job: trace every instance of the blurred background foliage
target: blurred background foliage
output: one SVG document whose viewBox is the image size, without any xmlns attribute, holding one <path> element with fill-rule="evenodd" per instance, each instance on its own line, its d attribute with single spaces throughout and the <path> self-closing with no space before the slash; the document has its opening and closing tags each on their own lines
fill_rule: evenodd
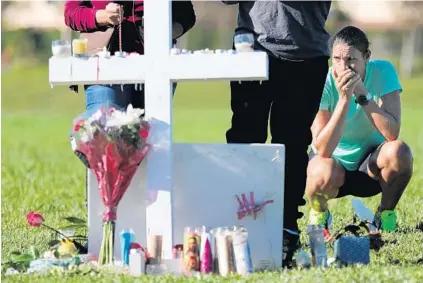
<svg viewBox="0 0 423 283">
<path fill-rule="evenodd" d="M 328 31 L 333 34 L 344 26 L 352 24 L 364 29 L 370 37 L 373 57 L 392 60 L 403 76 L 410 77 L 423 72 L 423 1 L 368 1 L 334 1 L 327 24 Z M 7 71 L 10 67 L 23 65 L 44 63 L 51 55 L 51 41 L 60 38 L 74 39 L 78 34 L 69 30 L 64 24 L 63 15 L 63 1 L 2 1 L 2 39 L 1 43 L 2 53 L 2 70 Z M 236 25 L 237 6 L 227 6 L 218 1 L 194 1 L 194 6 L 197 16 L 197 22 L 195 27 L 179 41 L 179 45 L 189 49 L 214 48 L 231 48 L 233 31 Z M 35 9 L 38 13 L 32 13 Z"/>
</svg>

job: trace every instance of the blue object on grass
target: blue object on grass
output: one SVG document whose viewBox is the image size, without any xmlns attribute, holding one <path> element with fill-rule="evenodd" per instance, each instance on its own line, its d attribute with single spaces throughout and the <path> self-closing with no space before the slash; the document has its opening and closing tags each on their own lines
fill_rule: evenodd
<svg viewBox="0 0 423 283">
<path fill-rule="evenodd" d="M 370 264 L 370 240 L 368 236 L 359 236 L 361 237 L 353 236 L 342 236 L 334 242 L 334 246 L 335 256 L 336 260 L 344 264 Z"/>
</svg>

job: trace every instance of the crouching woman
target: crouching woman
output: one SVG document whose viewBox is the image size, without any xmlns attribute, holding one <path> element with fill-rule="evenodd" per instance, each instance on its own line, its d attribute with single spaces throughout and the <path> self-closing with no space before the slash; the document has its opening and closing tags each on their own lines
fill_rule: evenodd
<svg viewBox="0 0 423 283">
<path fill-rule="evenodd" d="M 384 231 L 396 230 L 397 218 L 394 210 L 411 178 L 413 170 L 413 158 L 409 145 L 398 139 L 401 125 L 401 101 L 400 94 L 402 90 L 396 70 L 390 62 L 381 60 L 370 60 L 369 42 L 365 33 L 356 27 L 349 26 L 341 30 L 334 36 L 332 44 L 332 66 L 329 70 L 321 101 L 320 108 L 311 128 L 313 137 L 312 148 L 307 173 L 306 193 L 311 207 L 309 220 L 310 224 L 320 224 L 324 226 L 326 240 L 330 239 L 331 214 L 328 209 L 328 200 L 349 195 L 360 197 L 370 197 L 381 193 L 381 201 L 376 211 L 375 222 L 376 227 Z"/>
</svg>

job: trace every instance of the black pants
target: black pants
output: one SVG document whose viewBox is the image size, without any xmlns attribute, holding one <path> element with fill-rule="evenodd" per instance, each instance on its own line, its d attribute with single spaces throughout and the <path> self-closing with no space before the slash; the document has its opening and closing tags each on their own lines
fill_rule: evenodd
<svg viewBox="0 0 423 283">
<path fill-rule="evenodd" d="M 231 108 L 233 113 L 231 128 L 226 132 L 227 143 L 265 143 L 267 139 L 269 115 L 270 117 L 270 130 L 272 138 L 271 142 L 286 145 L 286 152 L 284 210 L 284 228 L 298 230 L 297 220 L 303 215 L 298 211 L 298 207 L 305 204 L 304 197 L 306 181 L 306 172 L 308 161 L 307 149 L 312 140 L 310 127 L 318 110 L 328 70 L 328 57 L 321 57 L 299 62 L 285 61 L 269 57 L 269 80 L 261 82 L 231 82 Z"/>
</svg>

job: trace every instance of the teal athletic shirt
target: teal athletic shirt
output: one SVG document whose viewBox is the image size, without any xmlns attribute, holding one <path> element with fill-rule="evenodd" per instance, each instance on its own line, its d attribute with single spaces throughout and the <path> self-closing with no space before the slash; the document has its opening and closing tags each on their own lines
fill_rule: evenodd
<svg viewBox="0 0 423 283">
<path fill-rule="evenodd" d="M 374 126 L 361 106 L 355 103 L 353 98 L 350 103 L 344 130 L 340 140 L 332 156 L 336 160 L 341 163 L 346 170 L 351 171 L 357 170 L 366 157 L 378 146 L 386 140 Z M 369 93 L 367 97 L 378 103 L 380 97 L 397 90 L 401 93 L 402 90 L 397 73 L 394 66 L 390 62 L 382 60 L 370 60 L 366 67 L 366 72 L 364 84 Z M 339 95 L 335 83 L 331 67 L 328 72 L 319 110 L 327 110 L 333 113 L 338 101 Z M 312 144 L 312 150 L 317 153 L 316 149 Z"/>
</svg>

